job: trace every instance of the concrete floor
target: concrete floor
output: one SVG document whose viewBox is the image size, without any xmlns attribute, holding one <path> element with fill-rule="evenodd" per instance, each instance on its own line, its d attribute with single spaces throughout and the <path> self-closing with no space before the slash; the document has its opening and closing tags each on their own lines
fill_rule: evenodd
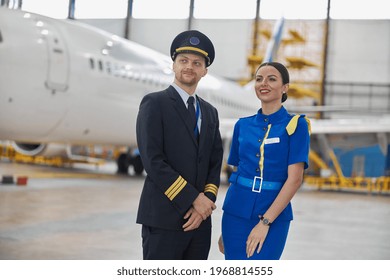
<svg viewBox="0 0 390 280">
<path fill-rule="evenodd" d="M 115 166 L 100 167 L 97 169 L 81 167 L 71 169 L 43 167 L 0 161 L 0 175 L 28 175 L 28 182 L 26 186 L 0 184 L 0 259 L 7 260 L 85 260 L 133 260 L 142 259 L 140 231 L 141 227 L 135 223 L 138 201 L 144 178 L 115 175 Z M 293 260 L 390 260 L 390 195 L 361 194 L 329 191 L 319 191 L 303 186 L 293 200 L 295 219 L 291 226 L 290 233 L 282 259 Z M 221 207 L 227 188 L 226 184 L 221 186 L 217 203 L 218 208 L 213 212 L 213 241 L 209 257 L 212 260 L 221 260 L 224 256 L 218 252 L 217 242 L 220 232 Z"/>
</svg>

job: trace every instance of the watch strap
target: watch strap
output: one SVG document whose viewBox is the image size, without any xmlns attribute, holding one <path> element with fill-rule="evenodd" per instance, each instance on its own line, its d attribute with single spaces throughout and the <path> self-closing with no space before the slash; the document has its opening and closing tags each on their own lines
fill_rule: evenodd
<svg viewBox="0 0 390 280">
<path fill-rule="evenodd" d="M 263 216 L 262 215 L 260 219 L 264 225 L 270 226 L 272 223 L 268 220 L 270 219 L 268 219 Z"/>
</svg>

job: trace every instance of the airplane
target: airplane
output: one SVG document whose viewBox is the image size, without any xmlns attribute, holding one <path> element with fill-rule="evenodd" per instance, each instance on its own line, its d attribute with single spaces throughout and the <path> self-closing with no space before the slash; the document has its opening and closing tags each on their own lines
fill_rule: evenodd
<svg viewBox="0 0 390 280">
<path fill-rule="evenodd" d="M 265 62 L 269 62 L 275 60 L 279 48 L 282 42 L 282 37 L 284 26 L 285 21 L 284 17 L 280 17 L 276 22 L 274 26 L 272 34 L 269 30 L 262 30 L 261 32 L 268 40 L 267 47 L 264 55 L 258 55 L 260 54 L 252 55 L 254 54 L 248 56 L 248 64 L 251 65 L 252 71 L 251 75 L 253 76 L 255 71 L 260 64 Z M 253 84 L 248 82 L 250 89 L 253 89 Z"/>
<path fill-rule="evenodd" d="M 18 153 L 33 156 L 42 155 L 46 156 L 65 155 L 70 158 L 79 158 L 71 148 L 78 145 L 111 145 L 119 147 L 127 147 L 128 151 L 121 153 L 117 159 L 118 173 L 127 174 L 131 165 L 137 175 L 144 171 L 137 149 L 135 126 L 139 103 L 145 94 L 165 88 L 173 82 L 172 62 L 170 57 L 149 48 L 85 24 L 71 20 L 59 20 L 19 10 L 12 10 L 0 6 L 0 141 L 10 141 Z M 224 141 L 225 159 L 228 152 L 234 124 L 239 117 L 254 114 L 261 106 L 253 91 L 253 83 L 242 87 L 236 83 L 209 73 L 200 81 L 198 94 L 216 106 L 219 113 L 221 135 Z M 380 144 L 382 155 L 381 160 L 389 158 L 390 117 L 372 125 L 372 119 L 316 120 L 312 122 L 313 148 L 312 159 L 319 168 L 330 168 L 327 160 L 336 134 L 350 140 L 358 133 L 364 137 L 363 142 L 367 146 L 372 145 L 373 141 Z M 273 39 L 268 47 L 264 60 L 270 62 L 280 44 L 283 21 L 281 19 L 274 30 Z M 335 143 L 345 143 L 341 140 Z"/>
<path fill-rule="evenodd" d="M 127 173 L 129 166 L 133 166 L 137 175 L 143 172 L 142 162 L 136 151 L 136 133 L 135 126 L 138 107 L 143 96 L 148 93 L 166 88 L 173 82 L 172 61 L 170 57 L 131 41 L 124 39 L 88 25 L 71 20 L 59 20 L 19 10 L 0 8 L 0 140 L 12 141 L 12 145 L 18 153 L 31 156 L 43 155 L 47 156 L 66 155 L 70 158 L 78 156 L 72 153 L 71 145 L 110 145 L 129 148 L 128 152 L 121 153 L 117 159 L 118 173 Z M 221 119 L 245 116 L 258 110 L 259 102 L 252 91 L 246 91 L 236 83 L 208 73 L 201 81 L 198 87 L 198 94 L 216 106 Z M 228 135 L 227 128 L 222 125 L 221 132 L 225 139 Z"/>
</svg>

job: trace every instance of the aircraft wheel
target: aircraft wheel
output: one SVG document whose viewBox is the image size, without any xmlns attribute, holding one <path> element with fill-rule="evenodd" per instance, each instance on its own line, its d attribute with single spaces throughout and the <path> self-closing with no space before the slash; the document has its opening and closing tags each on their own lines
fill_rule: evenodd
<svg viewBox="0 0 390 280">
<path fill-rule="evenodd" d="M 128 155 L 124 153 L 121 153 L 117 160 L 117 165 L 118 169 L 117 172 L 119 174 L 128 174 L 129 162 Z"/>
<path fill-rule="evenodd" d="M 140 156 L 139 155 L 137 156 L 133 159 L 133 163 L 134 171 L 135 171 L 136 175 L 141 175 L 144 170 L 143 164 Z"/>
</svg>

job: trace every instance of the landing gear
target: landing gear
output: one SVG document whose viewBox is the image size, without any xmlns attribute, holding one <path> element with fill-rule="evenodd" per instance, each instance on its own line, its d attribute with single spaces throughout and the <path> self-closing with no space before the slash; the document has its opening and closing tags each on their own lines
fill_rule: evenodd
<svg viewBox="0 0 390 280">
<path fill-rule="evenodd" d="M 118 166 L 117 173 L 120 174 L 128 174 L 130 165 L 131 166 L 133 166 L 134 171 L 136 175 L 140 175 L 143 173 L 144 169 L 140 155 L 136 153 L 136 154 L 128 152 L 128 153 L 121 153 L 117 160 L 117 168 Z"/>
<path fill-rule="evenodd" d="M 141 175 L 143 173 L 144 169 L 142 161 L 140 156 L 138 155 L 133 158 L 133 165 L 134 171 L 136 175 Z"/>
<path fill-rule="evenodd" d="M 118 157 L 117 162 L 117 168 L 118 166 L 117 173 L 120 174 L 128 174 L 128 169 L 130 165 L 129 161 L 128 157 L 129 158 L 128 154 L 123 153 Z"/>
</svg>

